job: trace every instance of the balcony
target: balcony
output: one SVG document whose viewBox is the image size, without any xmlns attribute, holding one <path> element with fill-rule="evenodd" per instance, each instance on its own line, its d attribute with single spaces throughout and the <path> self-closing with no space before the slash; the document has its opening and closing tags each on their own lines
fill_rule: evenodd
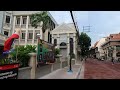
<svg viewBox="0 0 120 90">
<path fill-rule="evenodd" d="M 33 29 L 35 28 L 30 25 L 32 24 L 29 24 L 28 27 L 29 29 Z M 37 29 L 41 28 L 41 25 L 37 25 L 39 26 L 35 29 Z"/>
<path fill-rule="evenodd" d="M 16 28 L 20 28 L 20 24 L 16 24 L 15 27 Z"/>
<path fill-rule="evenodd" d="M 26 29 L 24 28 L 26 28 L 26 24 L 22 24 L 21 27 L 22 28 Z"/>
<path fill-rule="evenodd" d="M 19 45 L 25 44 L 25 39 L 20 39 L 20 41 L 17 39 L 15 41 L 16 46 L 18 44 L 18 40 L 19 41 Z"/>
<path fill-rule="evenodd" d="M 8 37 L 2 34 L 0 34 L 0 45 L 4 45 L 4 42 Z"/>
<path fill-rule="evenodd" d="M 6 29 L 10 29 L 10 25 L 12 24 L 9 23 L 4 23 L 3 27 Z"/>
<path fill-rule="evenodd" d="M 0 33 L 0 39 L 5 40 L 9 37 Z"/>
<path fill-rule="evenodd" d="M 28 39 L 27 42 L 27 44 L 32 44 L 32 39 Z"/>
<path fill-rule="evenodd" d="M 29 29 L 33 29 L 35 28 L 30 25 L 32 24 L 29 24 L 28 27 Z"/>
</svg>

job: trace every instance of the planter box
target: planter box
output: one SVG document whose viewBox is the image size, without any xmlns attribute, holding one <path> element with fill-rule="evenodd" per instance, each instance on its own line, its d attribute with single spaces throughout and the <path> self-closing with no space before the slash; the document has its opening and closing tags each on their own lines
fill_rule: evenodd
<svg viewBox="0 0 120 90">
<path fill-rule="evenodd" d="M 18 77 L 18 73 L 19 63 L 12 63 L 14 64 L 10 64 L 0 65 L 0 79 L 17 79 Z"/>
</svg>

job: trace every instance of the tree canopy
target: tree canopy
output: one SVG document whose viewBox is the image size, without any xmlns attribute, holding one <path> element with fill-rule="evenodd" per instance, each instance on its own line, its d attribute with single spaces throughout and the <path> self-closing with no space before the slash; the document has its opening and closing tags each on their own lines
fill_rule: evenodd
<svg viewBox="0 0 120 90">
<path fill-rule="evenodd" d="M 91 45 L 91 39 L 87 34 L 82 32 L 79 37 L 79 43 L 81 51 L 81 54 L 83 57 L 88 54 L 89 49 Z"/>
<path fill-rule="evenodd" d="M 31 25 L 36 28 L 38 27 L 39 24 L 40 26 L 41 21 L 43 23 L 42 28 L 43 32 L 45 32 L 45 30 L 49 27 L 50 27 L 49 23 L 51 20 L 51 19 L 48 15 L 47 11 L 43 11 L 43 12 L 32 14 L 30 18 L 31 18 Z"/>
</svg>

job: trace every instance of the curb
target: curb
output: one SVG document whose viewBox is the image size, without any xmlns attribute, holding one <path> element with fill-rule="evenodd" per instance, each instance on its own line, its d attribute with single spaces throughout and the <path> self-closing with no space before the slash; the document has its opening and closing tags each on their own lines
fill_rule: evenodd
<svg viewBox="0 0 120 90">
<path fill-rule="evenodd" d="M 83 66 L 84 62 L 83 60 L 78 71 L 77 76 L 76 74 L 76 79 L 79 79 L 79 76 Z"/>
</svg>

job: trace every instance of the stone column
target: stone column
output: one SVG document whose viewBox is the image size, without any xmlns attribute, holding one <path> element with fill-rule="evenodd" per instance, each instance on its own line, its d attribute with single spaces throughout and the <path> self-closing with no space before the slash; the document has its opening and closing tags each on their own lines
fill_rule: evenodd
<svg viewBox="0 0 120 90">
<path fill-rule="evenodd" d="M 70 37 L 69 36 L 69 32 L 67 35 L 67 57 L 69 57 L 70 49 L 70 45 L 69 41 Z"/>
<path fill-rule="evenodd" d="M 13 19 L 13 27 L 12 34 L 15 33 L 15 29 L 16 21 L 16 16 L 14 16 Z M 15 47 L 15 43 L 13 47 L 14 49 Z"/>
<path fill-rule="evenodd" d="M 29 20 L 29 16 L 27 16 L 26 28 L 26 32 L 25 39 L 25 44 L 26 46 L 27 42 L 28 36 L 27 38 L 28 34 L 28 26 Z"/>
<path fill-rule="evenodd" d="M 33 35 L 32 44 L 34 44 L 35 34 L 35 30 L 33 30 Z"/>
<path fill-rule="evenodd" d="M 51 64 L 51 72 L 53 72 L 54 68 L 54 64 L 55 63 Z"/>
<path fill-rule="evenodd" d="M 13 30 L 12 35 L 15 31 L 15 27 L 16 23 L 16 16 L 14 16 L 13 19 Z"/>
<path fill-rule="evenodd" d="M 52 44 L 54 44 L 54 37 L 52 33 Z"/>
<path fill-rule="evenodd" d="M 57 47 L 59 48 L 60 41 L 60 37 L 58 33 L 57 35 Z"/>
<path fill-rule="evenodd" d="M 20 16 L 20 28 L 23 23 L 22 24 L 23 19 L 22 21 L 22 16 Z"/>
<path fill-rule="evenodd" d="M 76 63 L 76 34 L 74 32 L 73 37 L 73 43 L 74 41 L 73 46 L 73 51 L 75 55 L 75 65 Z"/>
<path fill-rule="evenodd" d="M 30 78 L 33 79 L 35 79 L 36 67 L 36 55 L 37 57 L 36 53 L 29 53 L 30 57 L 29 65 L 31 68 Z"/>
</svg>

